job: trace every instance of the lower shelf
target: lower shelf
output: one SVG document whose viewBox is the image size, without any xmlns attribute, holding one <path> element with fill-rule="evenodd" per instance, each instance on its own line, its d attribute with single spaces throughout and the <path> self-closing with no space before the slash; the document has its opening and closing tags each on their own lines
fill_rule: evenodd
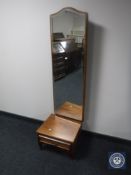
<svg viewBox="0 0 131 175">
<path fill-rule="evenodd" d="M 70 144 L 66 142 L 60 141 L 62 140 L 57 140 L 52 138 L 46 137 L 42 135 L 37 136 L 39 137 L 39 142 L 42 143 L 52 145 L 60 148 L 68 151 L 69 149 L 70 151 L 71 144 Z"/>
</svg>

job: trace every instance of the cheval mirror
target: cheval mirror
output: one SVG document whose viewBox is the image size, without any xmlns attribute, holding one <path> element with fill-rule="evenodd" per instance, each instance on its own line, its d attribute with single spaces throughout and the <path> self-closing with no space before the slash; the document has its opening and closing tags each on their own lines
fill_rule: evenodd
<svg viewBox="0 0 131 175">
<path fill-rule="evenodd" d="M 79 11 L 71 7 L 67 7 L 54 14 L 50 15 L 51 35 L 51 42 L 52 62 L 53 82 L 54 104 L 54 114 L 51 114 L 36 131 L 38 138 L 38 142 L 41 148 L 43 144 L 49 144 L 67 151 L 71 154 L 75 150 L 73 149 L 78 137 L 84 117 L 85 103 L 85 89 L 86 83 L 87 51 L 87 23 L 88 17 L 87 13 Z"/>
</svg>

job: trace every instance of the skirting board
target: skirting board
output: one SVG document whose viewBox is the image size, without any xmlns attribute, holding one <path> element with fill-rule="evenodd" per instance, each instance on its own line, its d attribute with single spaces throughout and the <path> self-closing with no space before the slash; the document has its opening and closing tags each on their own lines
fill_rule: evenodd
<svg viewBox="0 0 131 175">
<path fill-rule="evenodd" d="M 0 111 L 0 115 L 3 115 L 1 114 L 6 115 L 7 115 L 11 117 L 19 119 L 24 120 L 31 122 L 35 122 L 36 124 L 36 122 L 41 124 L 43 121 L 37 119 L 31 118 L 24 116 L 12 113 L 4 111 Z"/>
<path fill-rule="evenodd" d="M 88 135 L 90 137 L 96 137 L 100 139 L 110 140 L 111 141 L 123 144 L 130 145 L 131 147 L 131 141 L 129 140 L 128 140 L 121 138 L 116 137 L 102 134 L 89 131 L 85 130 L 82 130 L 83 133 Z M 44 121 L 32 118 L 28 118 L 28 117 L 15 114 L 3 111 L 0 111 L 0 115 L 8 115 L 8 116 L 23 120 L 30 121 L 28 122 L 33 122 L 41 124 L 43 121 L 44 123 Z"/>
</svg>

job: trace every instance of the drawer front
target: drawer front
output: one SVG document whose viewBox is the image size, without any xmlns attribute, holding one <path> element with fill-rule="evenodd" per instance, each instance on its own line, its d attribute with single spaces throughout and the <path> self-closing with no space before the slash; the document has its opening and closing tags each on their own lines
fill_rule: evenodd
<svg viewBox="0 0 131 175">
<path fill-rule="evenodd" d="M 58 67 L 54 69 L 54 73 L 63 72 L 65 72 L 65 67 L 63 66 L 59 67 Z"/>
<path fill-rule="evenodd" d="M 57 57 L 53 59 L 53 61 L 54 63 L 65 62 L 65 57 Z"/>
<path fill-rule="evenodd" d="M 41 135 L 37 136 L 39 137 L 39 141 L 42 143 L 43 143 L 55 146 L 66 150 L 70 150 L 71 144 L 70 143 L 59 140 L 52 138 Z"/>
<path fill-rule="evenodd" d="M 53 63 L 53 67 L 55 68 L 60 67 L 65 65 L 65 62 L 61 61 L 62 62 Z"/>
<path fill-rule="evenodd" d="M 59 67 L 53 70 L 53 72 L 55 79 L 58 79 L 64 77 L 66 74 L 65 67 L 61 66 L 63 67 Z"/>
<path fill-rule="evenodd" d="M 58 80 L 62 78 L 66 75 L 65 73 L 61 73 L 61 74 L 54 75 L 54 80 Z"/>
</svg>

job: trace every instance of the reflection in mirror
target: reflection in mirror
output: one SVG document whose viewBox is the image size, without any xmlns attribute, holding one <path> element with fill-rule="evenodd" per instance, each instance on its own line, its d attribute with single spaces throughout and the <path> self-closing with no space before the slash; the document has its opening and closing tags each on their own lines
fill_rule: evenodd
<svg viewBox="0 0 131 175">
<path fill-rule="evenodd" d="M 86 56 L 86 42 L 87 28 L 86 24 L 87 20 L 87 14 L 83 12 L 78 11 L 72 8 L 65 8 L 55 14 L 51 15 L 51 33 L 52 53 L 53 75 L 54 84 L 53 82 L 54 91 L 54 102 L 55 114 L 59 115 L 80 121 L 83 121 L 84 104 L 84 100 L 83 98 L 85 94 L 84 93 L 85 86 L 84 82 L 85 78 Z"/>
</svg>

